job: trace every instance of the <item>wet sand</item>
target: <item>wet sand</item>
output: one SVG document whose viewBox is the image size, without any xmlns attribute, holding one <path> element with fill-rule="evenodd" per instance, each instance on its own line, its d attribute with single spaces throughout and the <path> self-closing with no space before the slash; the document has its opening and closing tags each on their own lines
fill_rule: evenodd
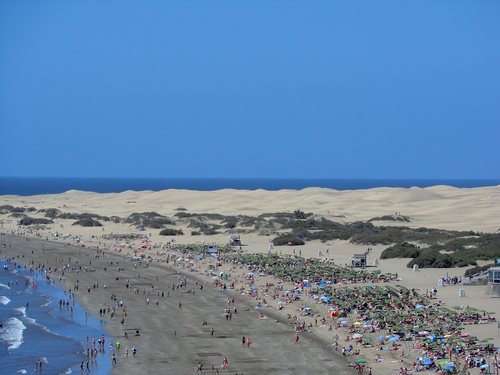
<svg viewBox="0 0 500 375">
<path fill-rule="evenodd" d="M 66 272 L 62 281 L 57 280 L 61 272 L 56 273 L 51 277 L 67 289 L 79 280 L 80 288 L 77 294 L 77 299 L 91 315 L 99 317 L 99 309 L 116 304 L 111 298 L 113 294 L 127 306 L 127 317 L 122 327 L 119 315 L 105 321 L 105 327 L 113 338 L 120 341 L 122 345 L 113 374 L 153 374 L 158 373 L 181 374 L 196 374 L 197 364 L 202 361 L 206 375 L 212 373 L 211 364 L 215 365 L 221 374 L 354 374 L 354 370 L 347 367 L 347 362 L 324 342 L 313 335 L 301 334 L 299 344 L 293 342 L 294 332 L 277 314 L 266 319 L 258 319 L 258 313 L 244 297 L 220 291 L 206 284 L 200 289 L 201 280 L 197 282 L 196 275 L 187 275 L 187 286 L 172 291 L 172 287 L 185 277 L 165 263 L 152 263 L 146 268 L 144 264 L 135 268 L 131 259 L 112 253 L 106 253 L 96 258 L 96 249 L 82 248 L 31 238 L 27 241 L 25 237 L 0 236 L 0 242 L 8 245 L 1 249 L 0 257 L 5 258 L 18 256 L 20 264 L 28 264 L 31 260 L 60 268 L 63 264 L 93 268 L 94 272 Z M 228 322 L 224 316 L 228 297 L 235 298 L 237 311 Z M 138 351 L 136 357 L 125 358 L 124 349 L 136 346 Z M 241 347 L 242 335 L 252 339 L 251 348 Z M 133 287 L 139 288 L 138 295 L 126 287 L 127 279 Z M 229 362 L 228 369 L 222 370 L 221 365 L 225 356 Z M 123 339 L 125 329 L 129 334 L 129 339 Z M 165 297 L 157 297 L 157 293 L 164 291 Z M 97 281 L 100 288 L 92 288 Z M 140 336 L 135 336 L 136 329 L 140 331 Z M 150 303 L 146 305 L 146 298 L 150 298 Z M 205 319 L 208 325 L 201 325 Z M 182 301 L 182 309 L 177 305 Z M 215 330 L 212 337 L 211 328 Z"/>
</svg>

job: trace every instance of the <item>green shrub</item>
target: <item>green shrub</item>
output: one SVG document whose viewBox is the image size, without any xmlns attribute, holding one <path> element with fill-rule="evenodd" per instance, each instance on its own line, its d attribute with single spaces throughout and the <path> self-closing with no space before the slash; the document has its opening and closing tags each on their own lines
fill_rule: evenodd
<svg viewBox="0 0 500 375">
<path fill-rule="evenodd" d="M 61 215 L 61 211 L 55 208 L 50 208 L 45 210 L 45 214 L 44 216 L 52 219 L 56 218 L 60 213 Z"/>
<path fill-rule="evenodd" d="M 430 249 L 424 249 L 419 256 L 408 263 L 408 267 L 412 268 L 416 264 L 421 268 L 448 268 L 453 267 L 454 263 L 452 257 L 448 254 L 441 254 L 439 251 Z"/>
<path fill-rule="evenodd" d="M 175 229 L 167 228 L 160 231 L 159 235 L 164 236 L 170 236 L 183 235 L 183 234 L 182 230 L 178 229 Z"/>
<path fill-rule="evenodd" d="M 277 237 L 272 240 L 273 244 L 273 245 L 278 246 L 290 245 L 291 246 L 297 246 L 304 245 L 305 241 L 301 238 L 296 235 L 290 234 L 285 234 Z"/>
<path fill-rule="evenodd" d="M 77 225 L 85 227 L 101 227 L 102 225 L 100 222 L 92 218 L 89 217 L 85 217 L 78 220 L 72 224 L 73 226 Z"/>
<path fill-rule="evenodd" d="M 406 242 L 402 242 L 404 243 L 399 243 L 387 248 L 382 252 L 380 257 L 381 259 L 400 258 L 417 258 L 421 253 L 420 249 L 416 246 Z"/>
<path fill-rule="evenodd" d="M 28 225 L 41 224 L 52 224 L 53 222 L 52 220 L 44 218 L 37 218 L 27 217 L 27 216 L 19 220 L 19 225 L 28 226 Z"/>
</svg>

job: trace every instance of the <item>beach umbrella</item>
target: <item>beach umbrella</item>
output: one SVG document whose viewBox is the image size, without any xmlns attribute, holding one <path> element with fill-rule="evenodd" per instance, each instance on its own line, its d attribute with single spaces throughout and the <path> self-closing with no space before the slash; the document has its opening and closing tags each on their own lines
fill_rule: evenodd
<svg viewBox="0 0 500 375">
<path fill-rule="evenodd" d="M 353 335 L 352 338 L 355 339 L 361 338 L 363 335 L 359 333 L 357 333 Z"/>
<path fill-rule="evenodd" d="M 389 338 L 389 341 L 394 341 L 392 342 L 397 341 L 401 340 L 400 339 L 399 336 L 393 336 Z"/>
<path fill-rule="evenodd" d="M 368 362 L 364 359 L 359 359 L 354 363 L 359 364 L 365 364 Z"/>
<path fill-rule="evenodd" d="M 362 325 L 360 324 L 362 323 L 357 321 L 352 324 L 356 326 Z"/>
<path fill-rule="evenodd" d="M 490 366 L 488 364 L 484 364 L 479 367 L 481 369 L 486 369 Z"/>
<path fill-rule="evenodd" d="M 421 304 L 417 305 L 416 304 L 415 309 L 420 310 L 421 309 L 425 309 L 425 306 L 423 305 L 419 305 Z"/>
</svg>

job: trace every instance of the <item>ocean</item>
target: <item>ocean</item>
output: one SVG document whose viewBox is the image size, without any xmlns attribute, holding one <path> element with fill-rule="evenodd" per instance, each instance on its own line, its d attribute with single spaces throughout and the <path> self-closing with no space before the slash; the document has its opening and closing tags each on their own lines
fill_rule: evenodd
<svg viewBox="0 0 500 375">
<path fill-rule="evenodd" d="M 352 190 L 382 187 L 426 187 L 438 185 L 447 185 L 462 188 L 467 188 L 500 185 L 500 179 L 284 179 L 280 178 L 270 179 L 197 178 L 63 178 L 19 177 L 0 177 L 0 195 L 19 195 L 56 194 L 71 190 L 81 190 L 101 193 L 122 192 L 128 190 L 142 191 L 147 190 L 157 191 L 168 189 L 182 189 L 208 191 L 224 189 L 241 189 L 250 190 L 263 189 L 267 190 L 300 189 L 311 187 L 329 188 L 339 190 Z"/>
<path fill-rule="evenodd" d="M 105 336 L 106 342 L 111 342 L 101 326 L 100 321 L 87 315 L 81 306 L 77 303 L 72 303 L 66 308 L 60 308 L 59 300 L 71 301 L 69 297 L 61 288 L 46 282 L 41 272 L 33 272 L 0 260 L 0 374 L 17 374 L 35 373 L 35 363 L 39 360 L 43 361 L 41 374 L 60 374 L 81 373 L 80 364 L 85 360 L 86 338 Z M 106 353 L 98 355 L 97 362 L 92 365 L 91 373 L 95 375 L 103 375 L 111 373 L 111 366 L 108 349 Z M 37 288 L 32 288 L 32 281 L 37 282 Z"/>
</svg>

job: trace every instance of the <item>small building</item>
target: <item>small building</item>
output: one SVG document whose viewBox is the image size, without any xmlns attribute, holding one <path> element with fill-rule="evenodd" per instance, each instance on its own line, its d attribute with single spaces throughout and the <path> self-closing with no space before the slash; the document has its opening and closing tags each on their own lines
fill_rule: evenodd
<svg viewBox="0 0 500 375">
<path fill-rule="evenodd" d="M 365 254 L 353 254 L 353 256 L 351 259 L 351 267 L 356 268 L 365 268 L 367 265 L 367 255 Z"/>
<path fill-rule="evenodd" d="M 218 249 L 217 245 L 213 244 L 208 244 L 210 245 L 205 245 L 204 248 L 205 253 L 213 254 L 217 254 L 218 253 Z"/>
<path fill-rule="evenodd" d="M 500 267 L 493 267 L 488 269 L 488 284 L 499 285 L 500 287 Z"/>
<path fill-rule="evenodd" d="M 488 275 L 487 294 L 492 295 L 498 297 L 500 297 L 500 267 L 492 267 L 488 269 Z"/>
<path fill-rule="evenodd" d="M 239 234 L 231 234 L 229 238 L 229 246 L 241 246 L 241 239 Z"/>
</svg>

